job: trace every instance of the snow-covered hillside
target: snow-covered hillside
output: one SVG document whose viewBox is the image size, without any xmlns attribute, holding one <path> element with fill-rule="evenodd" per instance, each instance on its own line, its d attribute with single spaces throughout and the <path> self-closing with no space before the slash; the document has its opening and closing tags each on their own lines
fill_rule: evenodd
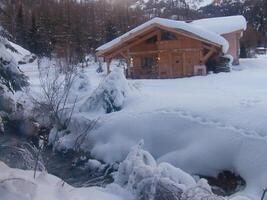
<svg viewBox="0 0 267 200">
<path fill-rule="evenodd" d="M 213 3 L 215 1 L 213 0 L 185 0 L 185 2 L 189 7 L 190 8 L 196 10 L 200 8 L 208 5 Z M 143 9 L 144 7 L 145 9 L 148 5 L 153 4 L 154 6 L 161 5 L 163 3 L 170 3 L 170 0 L 166 0 L 154 1 L 153 2 L 150 0 L 138 0 L 133 6 L 133 7 L 137 7 L 137 6 Z M 178 0 L 178 3 L 174 5 L 178 7 L 184 7 L 184 3 L 181 1 L 180 3 Z"/>
</svg>

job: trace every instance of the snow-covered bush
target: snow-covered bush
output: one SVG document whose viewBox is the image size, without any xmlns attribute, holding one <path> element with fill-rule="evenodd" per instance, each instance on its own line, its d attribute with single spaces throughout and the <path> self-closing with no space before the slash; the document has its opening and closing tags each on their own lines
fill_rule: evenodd
<svg viewBox="0 0 267 200">
<path fill-rule="evenodd" d="M 0 83 L 6 86 L 10 91 L 14 92 L 18 90 L 21 90 L 23 87 L 28 85 L 27 77 L 20 71 L 16 63 L 11 54 L 7 51 L 7 47 L 10 46 L 8 40 L 6 40 L 1 34 L 0 37 Z M 2 29 L 1 26 L 0 29 Z"/>
<path fill-rule="evenodd" d="M 77 76 L 77 66 L 67 63 L 65 67 L 65 71 L 60 71 L 62 70 L 54 65 L 56 64 L 52 61 L 43 59 L 38 61 L 38 66 L 39 78 L 41 89 L 41 93 L 38 95 L 32 96 L 32 101 L 34 105 L 33 114 L 34 112 L 34 117 L 44 125 L 48 127 L 52 127 L 54 126 L 59 130 L 66 130 L 71 119 L 74 109 L 76 105 L 77 98 L 76 94 L 72 93 L 72 88 L 76 90 L 74 83 Z"/>
<path fill-rule="evenodd" d="M 232 68 L 232 65 L 234 60 L 232 56 L 228 54 L 226 55 L 220 56 L 214 59 L 212 59 L 208 60 L 206 64 L 208 71 L 216 73 L 225 72 L 230 72 Z"/>
<path fill-rule="evenodd" d="M 150 200 L 162 200 L 166 199 L 183 200 L 191 200 L 216 199 L 224 199 L 213 194 L 210 187 L 205 179 L 200 179 L 197 183 L 193 177 L 180 169 L 173 166 L 167 163 L 161 163 L 157 165 L 155 160 L 150 153 L 142 149 L 143 141 L 141 141 L 137 146 L 133 147 L 127 157 L 120 165 L 118 170 L 115 174 L 115 183 L 126 189 L 132 193 L 137 199 Z"/>
<path fill-rule="evenodd" d="M 64 151 L 66 151 L 70 149 L 78 151 L 79 150 L 83 149 L 83 145 L 87 144 L 85 149 L 89 148 L 91 144 L 89 140 L 87 140 L 88 133 L 94 128 L 97 122 L 97 121 L 92 120 L 92 121 L 80 116 L 73 116 L 70 120 L 66 129 L 59 129 L 55 126 L 50 132 L 49 137 L 49 144 L 51 144 L 55 150 Z"/>
<path fill-rule="evenodd" d="M 128 89 L 128 83 L 121 68 L 114 68 L 113 70 L 103 81 L 95 90 L 91 96 L 81 105 L 80 110 L 82 112 L 95 111 L 99 111 L 101 110 L 105 112 L 105 113 L 109 113 L 121 110 L 124 104 Z"/>
</svg>

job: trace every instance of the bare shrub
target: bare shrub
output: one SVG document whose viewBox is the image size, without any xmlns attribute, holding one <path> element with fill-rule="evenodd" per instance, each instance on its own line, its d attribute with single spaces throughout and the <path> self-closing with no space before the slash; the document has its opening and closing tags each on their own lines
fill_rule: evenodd
<svg viewBox="0 0 267 200">
<path fill-rule="evenodd" d="M 44 120 L 48 121 L 50 126 L 55 126 L 59 130 L 63 130 L 67 128 L 70 121 L 77 101 L 77 97 L 76 96 L 75 101 L 70 104 L 68 101 L 70 96 L 70 91 L 77 73 L 77 67 L 67 62 L 57 61 L 56 66 L 50 62 L 43 65 L 39 59 L 38 61 L 38 67 L 39 77 L 41 88 L 41 95 L 37 98 L 33 98 L 34 108 L 34 112 L 37 117 L 42 117 L 47 119 Z"/>
</svg>

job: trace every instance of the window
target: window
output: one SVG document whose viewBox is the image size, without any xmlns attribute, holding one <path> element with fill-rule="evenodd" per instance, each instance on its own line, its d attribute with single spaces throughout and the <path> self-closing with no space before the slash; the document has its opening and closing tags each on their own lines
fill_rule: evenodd
<svg viewBox="0 0 267 200">
<path fill-rule="evenodd" d="M 151 69 L 152 67 L 156 65 L 156 61 L 155 57 L 144 57 L 142 60 L 142 67 L 147 69 Z"/>
<path fill-rule="evenodd" d="M 146 40 L 146 43 L 151 44 L 155 44 L 157 41 L 157 36 L 154 36 Z"/>
<path fill-rule="evenodd" d="M 175 33 L 170 32 L 166 31 L 162 31 L 161 36 L 162 40 L 176 40 L 177 38 Z"/>
</svg>

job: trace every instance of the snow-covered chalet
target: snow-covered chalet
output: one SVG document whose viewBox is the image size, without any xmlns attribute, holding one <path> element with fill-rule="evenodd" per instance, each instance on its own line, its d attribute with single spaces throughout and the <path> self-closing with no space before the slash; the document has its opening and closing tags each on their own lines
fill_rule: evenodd
<svg viewBox="0 0 267 200">
<path fill-rule="evenodd" d="M 187 77 L 197 75 L 205 75 L 207 71 L 220 64 L 222 58 L 233 58 L 233 64 L 239 64 L 239 55 L 240 39 L 247 26 L 246 19 L 242 16 L 229 16 L 227 17 L 210 18 L 191 21 L 181 21 L 159 18 L 155 18 L 139 26 L 117 38 L 97 48 L 97 57 L 103 57 L 107 63 L 108 73 L 110 70 L 110 64 L 113 58 L 124 58 L 127 64 L 126 75 L 131 78 L 170 78 Z"/>
</svg>

